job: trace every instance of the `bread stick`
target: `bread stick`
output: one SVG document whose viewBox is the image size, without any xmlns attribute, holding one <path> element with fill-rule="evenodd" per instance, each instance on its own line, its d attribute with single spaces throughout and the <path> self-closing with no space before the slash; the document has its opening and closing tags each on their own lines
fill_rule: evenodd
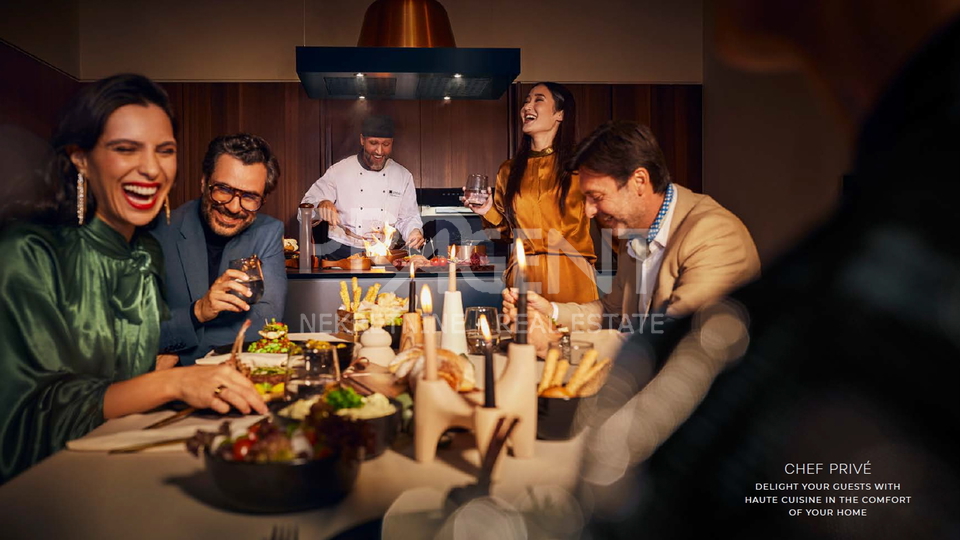
<svg viewBox="0 0 960 540">
<path fill-rule="evenodd" d="M 356 311 L 359 307 L 361 293 L 361 289 L 358 284 L 358 277 L 352 277 L 351 280 L 352 287 L 353 297 L 352 311 Z"/>
<path fill-rule="evenodd" d="M 560 361 L 557 365 L 556 370 L 550 383 L 549 386 L 563 386 L 565 376 L 570 366 L 569 361 L 564 359 Z"/>
<path fill-rule="evenodd" d="M 546 356 L 544 367 L 538 387 L 538 394 L 542 393 L 546 388 L 550 387 L 557 366 L 557 362 L 560 354 L 560 350 L 556 348 L 550 348 Z"/>
<path fill-rule="evenodd" d="M 364 298 L 364 302 L 377 302 L 378 293 L 381 287 L 380 283 L 376 283 L 369 288 Z"/>
<path fill-rule="evenodd" d="M 606 376 L 603 372 L 613 365 L 610 359 L 606 359 L 601 362 L 595 364 L 590 370 L 585 377 L 578 381 L 576 385 L 568 384 L 566 388 L 571 395 L 580 396 L 584 395 L 586 384 L 590 381 L 592 393 L 596 393 L 602 385 Z"/>
<path fill-rule="evenodd" d="M 568 386 L 576 384 L 577 389 L 583 383 L 582 379 L 584 379 L 595 362 L 599 352 L 595 349 L 591 349 L 582 355 L 580 362 L 567 384 Z"/>
<path fill-rule="evenodd" d="M 344 309 L 348 312 L 352 311 L 351 306 L 351 302 L 347 290 L 347 286 L 346 281 L 340 281 L 340 299 L 343 301 Z"/>
</svg>

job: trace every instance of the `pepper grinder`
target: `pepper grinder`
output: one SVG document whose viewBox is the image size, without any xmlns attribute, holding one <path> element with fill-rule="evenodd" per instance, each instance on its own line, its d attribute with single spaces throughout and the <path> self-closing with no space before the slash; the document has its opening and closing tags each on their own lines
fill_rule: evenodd
<svg viewBox="0 0 960 540">
<path fill-rule="evenodd" d="M 313 241 L 312 228 L 311 224 L 314 218 L 314 205 L 310 203 L 303 203 L 299 205 L 300 228 L 299 229 L 299 268 L 301 272 L 312 272 L 315 245 Z"/>
</svg>

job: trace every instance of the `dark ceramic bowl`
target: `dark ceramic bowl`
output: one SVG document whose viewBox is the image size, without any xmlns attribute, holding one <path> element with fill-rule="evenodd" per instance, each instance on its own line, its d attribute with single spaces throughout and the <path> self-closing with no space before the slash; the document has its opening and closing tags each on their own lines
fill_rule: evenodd
<svg viewBox="0 0 960 540">
<path fill-rule="evenodd" d="M 399 401 L 388 398 L 391 403 L 397 408 L 395 413 L 382 417 L 356 421 L 362 430 L 366 461 L 380 456 L 392 445 L 399 433 L 401 427 L 403 406 Z M 276 405 L 271 409 L 278 424 L 284 426 L 297 423 L 297 421 L 278 414 L 281 409 L 287 406 L 289 401 Z"/>
<path fill-rule="evenodd" d="M 242 510 L 260 513 L 291 512 L 336 504 L 347 496 L 355 484 L 360 468 L 362 451 L 358 449 L 344 450 L 340 454 L 321 459 L 283 463 L 255 463 L 227 461 L 209 453 L 205 454 L 206 466 L 218 488 L 232 505 Z"/>
<path fill-rule="evenodd" d="M 402 414 L 402 403 L 393 399 L 389 399 L 390 403 L 396 407 L 396 412 L 390 415 L 382 417 L 359 421 L 363 427 L 367 460 L 375 458 L 381 455 L 393 444 L 400 430 Z"/>
<path fill-rule="evenodd" d="M 538 411 L 537 438 L 544 440 L 566 440 L 576 437 L 587 424 L 588 413 L 594 408 L 596 401 L 596 395 L 587 397 L 559 398 L 538 397 Z"/>
<path fill-rule="evenodd" d="M 353 342 L 331 342 L 336 348 L 337 359 L 341 373 L 345 371 L 350 365 L 352 363 L 354 350 L 356 344 Z M 294 341 L 301 349 L 305 347 L 305 341 Z M 343 347 L 339 347 L 339 345 L 343 345 Z"/>
</svg>

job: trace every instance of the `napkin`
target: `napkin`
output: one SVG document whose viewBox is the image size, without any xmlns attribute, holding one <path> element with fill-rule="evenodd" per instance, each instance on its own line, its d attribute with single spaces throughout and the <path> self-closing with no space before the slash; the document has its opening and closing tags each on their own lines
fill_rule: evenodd
<svg viewBox="0 0 960 540">
<path fill-rule="evenodd" d="M 207 420 L 197 421 L 183 420 L 190 425 L 176 425 L 165 428 L 148 430 L 144 429 L 131 430 L 102 435 L 90 435 L 67 442 L 67 450 L 87 452 L 105 452 L 143 444 L 156 443 L 191 437 L 199 430 L 212 431 L 217 431 L 223 420 Z M 265 417 L 254 415 L 229 420 L 232 436 L 238 436 L 252 424 Z M 185 443 L 181 443 L 154 447 L 143 450 L 143 452 L 176 452 L 186 450 Z M 154 422 L 158 419 L 153 415 L 149 416 Z"/>
</svg>

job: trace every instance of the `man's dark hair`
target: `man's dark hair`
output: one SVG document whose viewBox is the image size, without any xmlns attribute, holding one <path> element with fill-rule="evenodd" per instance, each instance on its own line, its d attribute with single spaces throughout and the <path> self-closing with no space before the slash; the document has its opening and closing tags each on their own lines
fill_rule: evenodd
<svg viewBox="0 0 960 540">
<path fill-rule="evenodd" d="M 202 164 L 202 172 L 205 178 L 209 181 L 214 171 L 216 163 L 220 156 L 226 154 L 238 159 L 245 165 L 251 165 L 261 163 L 266 167 L 267 175 L 263 196 L 268 195 L 273 191 L 280 176 L 280 168 L 277 160 L 268 143 L 263 139 L 255 135 L 241 133 L 233 135 L 223 135 L 210 142 Z"/>
<path fill-rule="evenodd" d="M 654 191 L 658 193 L 664 192 L 671 181 L 671 177 L 666 165 L 664 155 L 649 127 L 633 121 L 608 121 L 599 127 L 580 143 L 568 164 L 568 170 L 587 169 L 595 173 L 611 177 L 616 181 L 619 187 L 625 185 L 636 169 L 642 167 L 648 171 Z"/>
</svg>

